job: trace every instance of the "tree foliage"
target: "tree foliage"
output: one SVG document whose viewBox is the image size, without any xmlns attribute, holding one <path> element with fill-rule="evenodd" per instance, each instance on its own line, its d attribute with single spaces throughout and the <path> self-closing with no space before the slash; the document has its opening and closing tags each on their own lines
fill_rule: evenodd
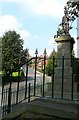
<svg viewBox="0 0 79 120">
<path fill-rule="evenodd" d="M 53 61 L 55 57 L 54 66 L 55 68 L 57 65 L 57 59 L 56 59 L 58 56 L 57 52 L 54 51 L 56 50 L 53 50 L 50 55 L 49 57 L 48 64 L 46 66 L 46 74 L 50 76 L 51 76 L 53 67 Z"/>
<path fill-rule="evenodd" d="M 5 33 L 2 38 L 2 70 L 6 73 L 4 74 L 9 74 L 13 71 L 16 71 L 17 70 L 19 65 L 22 65 L 25 59 L 23 59 L 27 57 L 24 55 L 28 53 L 26 51 L 28 50 L 23 50 L 23 39 L 21 39 L 20 34 L 17 34 L 16 31 L 9 31 Z M 24 58 L 21 57 L 25 56 L 24 57 Z"/>
</svg>

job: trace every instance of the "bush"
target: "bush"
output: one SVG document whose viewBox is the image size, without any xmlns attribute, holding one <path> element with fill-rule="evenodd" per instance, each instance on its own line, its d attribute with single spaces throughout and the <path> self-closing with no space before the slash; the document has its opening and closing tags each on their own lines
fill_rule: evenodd
<svg viewBox="0 0 79 120">
<path fill-rule="evenodd" d="M 24 72 L 22 68 L 20 75 L 21 73 L 21 76 L 24 76 Z"/>
<path fill-rule="evenodd" d="M 51 76 L 52 72 L 52 59 L 50 59 L 49 58 L 48 63 L 46 66 L 46 74 L 49 76 Z"/>
</svg>

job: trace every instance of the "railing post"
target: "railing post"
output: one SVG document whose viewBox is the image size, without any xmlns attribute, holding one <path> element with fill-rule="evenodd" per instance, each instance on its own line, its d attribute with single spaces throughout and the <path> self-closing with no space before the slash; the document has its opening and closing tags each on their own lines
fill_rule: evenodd
<svg viewBox="0 0 79 120">
<path fill-rule="evenodd" d="M 71 90 L 72 88 L 71 93 L 71 98 L 73 101 L 73 80 L 74 68 L 74 58 L 72 58 L 72 86 Z"/>
<path fill-rule="evenodd" d="M 36 75 L 37 63 L 37 58 L 38 50 L 36 49 L 35 55 L 36 53 L 35 65 L 35 72 L 34 85 L 34 96 L 35 96 L 36 84 Z"/>
<path fill-rule="evenodd" d="M 55 57 L 53 55 L 53 64 L 52 68 L 53 66 L 52 71 L 52 99 L 54 96 L 54 67 Z"/>
<path fill-rule="evenodd" d="M 7 113 L 10 113 L 11 111 L 11 91 L 12 93 L 11 88 L 12 80 L 11 82 L 12 78 L 12 74 L 11 73 L 10 80 L 10 84 L 8 94 L 8 108 Z"/>
<path fill-rule="evenodd" d="M 26 79 L 25 90 L 25 100 L 27 96 L 27 86 L 28 74 L 28 62 L 26 65 Z"/>
<path fill-rule="evenodd" d="M 40 93 L 42 97 L 42 81 L 40 81 Z"/>
<path fill-rule="evenodd" d="M 46 48 L 44 51 L 44 64 L 43 77 L 43 98 L 44 96 L 44 91 L 45 79 L 45 70 L 46 58 Z"/>
<path fill-rule="evenodd" d="M 4 90 L 4 83 L 2 81 L 2 92 L 1 103 L 2 112 L 2 116 L 3 116 L 4 106 L 3 98 Z"/>
<path fill-rule="evenodd" d="M 31 83 L 29 83 L 29 87 L 28 94 L 28 102 L 30 102 L 30 93 Z"/>
<path fill-rule="evenodd" d="M 64 84 L 64 56 L 63 54 L 62 61 L 62 86 L 61 97 L 63 100 L 63 96 Z"/>
<path fill-rule="evenodd" d="M 19 86 L 20 74 L 20 67 L 19 65 L 18 75 L 18 79 L 17 88 L 16 99 L 16 105 L 18 102 L 18 96 L 19 90 Z"/>
</svg>

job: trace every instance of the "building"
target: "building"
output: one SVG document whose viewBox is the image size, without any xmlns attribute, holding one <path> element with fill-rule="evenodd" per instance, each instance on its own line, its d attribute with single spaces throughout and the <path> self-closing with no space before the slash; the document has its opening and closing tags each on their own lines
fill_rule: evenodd
<svg viewBox="0 0 79 120">
<path fill-rule="evenodd" d="M 44 57 L 45 56 L 41 55 L 39 57 L 38 55 L 37 64 L 37 68 L 39 69 L 43 69 L 44 65 Z M 46 62 L 45 60 L 46 64 L 47 66 L 48 60 L 48 55 L 46 55 Z"/>
</svg>

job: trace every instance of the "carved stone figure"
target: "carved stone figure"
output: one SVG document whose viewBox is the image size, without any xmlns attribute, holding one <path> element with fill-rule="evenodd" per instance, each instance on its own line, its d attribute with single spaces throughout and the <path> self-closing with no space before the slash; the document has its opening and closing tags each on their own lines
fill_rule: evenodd
<svg viewBox="0 0 79 120">
<path fill-rule="evenodd" d="M 67 7 L 65 7 L 64 10 L 64 16 L 62 18 L 62 29 L 64 34 L 69 34 L 69 19 Z"/>
</svg>

